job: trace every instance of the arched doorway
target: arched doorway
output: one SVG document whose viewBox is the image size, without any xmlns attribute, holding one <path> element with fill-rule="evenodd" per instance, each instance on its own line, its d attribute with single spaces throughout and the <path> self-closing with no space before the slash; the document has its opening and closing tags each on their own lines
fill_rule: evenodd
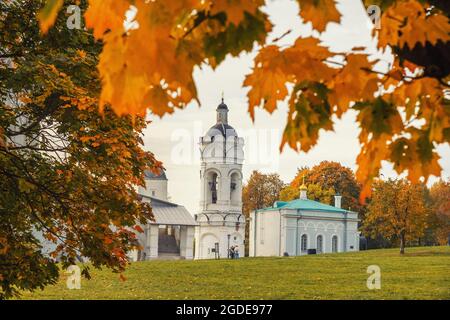
<svg viewBox="0 0 450 320">
<path fill-rule="evenodd" d="M 201 239 L 200 243 L 201 245 L 201 256 L 206 258 L 209 259 L 214 259 L 216 255 L 215 251 L 216 245 L 214 245 L 220 241 L 218 239 L 215 235 L 211 234 L 205 234 Z M 222 256 L 226 255 L 226 253 L 218 253 Z"/>
</svg>

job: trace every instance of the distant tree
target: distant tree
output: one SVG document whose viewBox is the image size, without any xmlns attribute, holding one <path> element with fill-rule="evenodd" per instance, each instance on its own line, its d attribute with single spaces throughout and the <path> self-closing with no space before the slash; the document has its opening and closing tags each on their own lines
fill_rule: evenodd
<svg viewBox="0 0 450 320">
<path fill-rule="evenodd" d="M 248 217 L 249 213 L 255 209 L 259 209 L 273 205 L 274 202 L 279 199 L 281 189 L 284 187 L 284 183 L 280 178 L 278 174 L 264 174 L 254 170 L 249 179 L 243 188 L 242 194 L 243 204 L 243 213 Z M 249 224 L 246 224 L 245 235 L 246 240 L 245 243 L 245 253 L 248 255 Z"/>
<path fill-rule="evenodd" d="M 378 181 L 374 184 L 374 188 L 363 227 L 366 233 L 370 235 L 374 238 L 381 236 L 393 240 L 399 241 L 400 249 L 400 253 L 403 254 L 407 242 L 422 237 L 427 226 L 428 212 L 424 199 L 425 186 L 421 184 L 412 184 L 405 180 L 390 180 L 386 181 Z"/>
<path fill-rule="evenodd" d="M 270 206 L 277 200 L 279 200 L 280 192 L 284 185 L 284 182 L 280 178 L 278 174 L 264 174 L 257 171 L 253 171 L 248 181 L 244 186 L 242 195 L 243 201 L 243 210 L 244 214 L 248 215 L 250 211 Z"/>
<path fill-rule="evenodd" d="M 340 194 L 342 197 L 342 208 L 358 212 L 359 212 L 363 218 L 365 210 L 365 205 L 361 204 L 359 200 L 361 190 L 361 186 L 356 180 L 355 175 L 351 169 L 343 166 L 339 162 L 323 161 L 321 163 L 311 168 L 303 167 L 299 169 L 296 176 L 286 189 L 282 193 L 284 198 L 288 199 L 293 196 L 298 198 L 298 189 L 303 182 L 303 176 L 307 185 L 311 184 L 320 186 L 321 190 L 328 192 L 328 194 L 324 194 L 325 202 L 331 204 L 334 202 L 326 200 L 331 196 L 331 190 L 336 194 Z"/>
<path fill-rule="evenodd" d="M 327 204 L 332 204 L 333 198 L 335 192 L 333 188 L 325 189 L 321 185 L 317 184 L 307 184 L 308 191 L 307 189 L 308 199 L 309 199 Z M 295 188 L 289 185 L 282 189 L 280 193 L 280 200 L 285 201 L 290 201 L 299 198 L 299 194 L 300 192 L 299 188 Z"/>
<path fill-rule="evenodd" d="M 446 182 L 441 180 L 432 185 L 430 189 L 431 207 L 431 212 L 432 216 L 435 220 L 435 224 L 434 232 L 437 243 L 441 245 L 444 245 L 448 243 L 450 235 L 450 182 L 448 181 Z"/>
</svg>

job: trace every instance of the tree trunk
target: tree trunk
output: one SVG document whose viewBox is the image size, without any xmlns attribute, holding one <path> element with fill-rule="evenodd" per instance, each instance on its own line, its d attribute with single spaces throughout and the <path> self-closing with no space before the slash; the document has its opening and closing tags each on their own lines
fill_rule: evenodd
<svg viewBox="0 0 450 320">
<path fill-rule="evenodd" d="M 405 233 L 403 230 L 400 235 L 400 254 L 404 254 L 405 248 Z"/>
</svg>

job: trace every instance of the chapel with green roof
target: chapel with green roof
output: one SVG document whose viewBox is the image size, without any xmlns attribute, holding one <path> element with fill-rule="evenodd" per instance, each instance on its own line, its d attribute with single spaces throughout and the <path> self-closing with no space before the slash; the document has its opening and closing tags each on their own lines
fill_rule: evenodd
<svg viewBox="0 0 450 320">
<path fill-rule="evenodd" d="M 249 252 L 250 256 L 295 256 L 309 254 L 332 253 L 352 251 L 359 251 L 358 213 L 341 208 L 341 196 L 336 194 L 334 206 L 329 205 L 308 199 L 306 186 L 304 183 L 300 188 L 300 198 L 290 201 L 277 201 L 270 207 L 256 210 L 250 213 L 250 223 Z"/>
</svg>

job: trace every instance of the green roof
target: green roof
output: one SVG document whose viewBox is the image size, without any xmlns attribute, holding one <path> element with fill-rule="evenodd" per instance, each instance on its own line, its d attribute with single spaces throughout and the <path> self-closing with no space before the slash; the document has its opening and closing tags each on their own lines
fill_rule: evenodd
<svg viewBox="0 0 450 320">
<path fill-rule="evenodd" d="M 269 207 L 262 209 L 257 210 L 260 211 L 267 211 L 283 209 L 300 210 L 316 211 L 329 212 L 335 212 L 344 213 L 348 211 L 346 210 L 329 205 L 325 204 L 315 201 L 307 199 L 296 199 L 288 202 L 280 201 L 276 201 L 273 207 Z"/>
</svg>

